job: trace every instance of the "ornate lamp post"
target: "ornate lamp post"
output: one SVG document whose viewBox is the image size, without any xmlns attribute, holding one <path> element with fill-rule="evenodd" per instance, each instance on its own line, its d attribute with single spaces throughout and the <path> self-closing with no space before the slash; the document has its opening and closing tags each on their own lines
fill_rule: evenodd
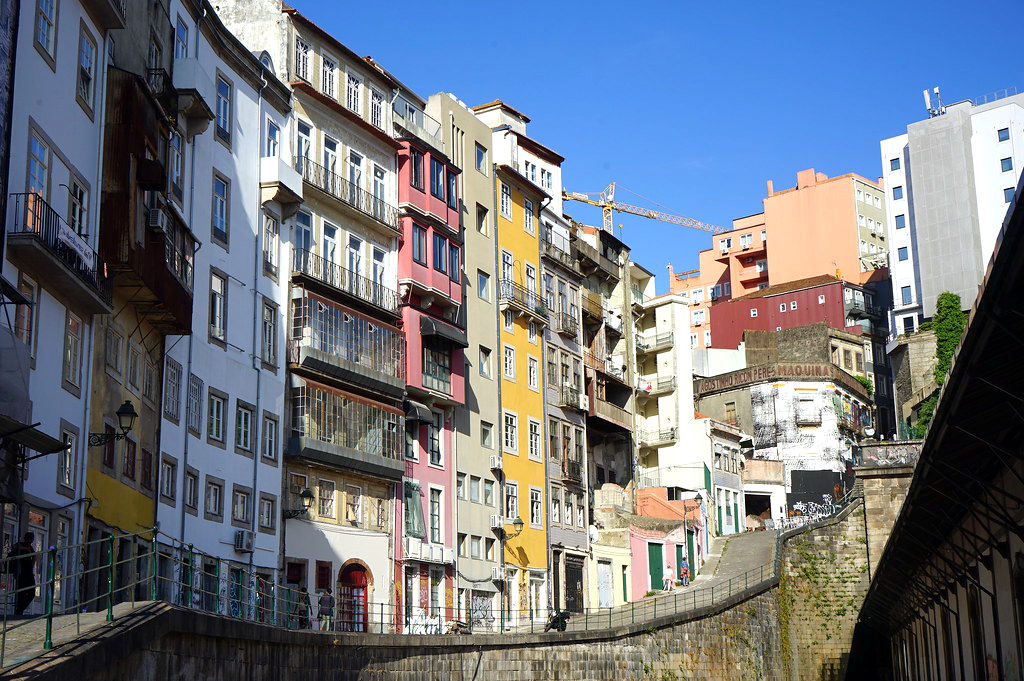
<svg viewBox="0 0 1024 681">
<path fill-rule="evenodd" d="M 306 487 L 299 495 L 302 505 L 302 509 L 286 509 L 282 510 L 282 515 L 284 519 L 294 519 L 306 515 L 311 507 L 314 500 L 314 494 L 310 488 Z"/>
<path fill-rule="evenodd" d="M 521 517 L 517 516 L 512 523 L 514 531 L 510 534 L 503 529 L 501 538 L 502 552 L 502 566 L 505 567 L 505 552 L 508 540 L 516 538 L 522 533 L 525 524 Z M 506 604 L 510 603 L 508 589 L 508 584 L 507 579 L 502 580 L 500 623 L 500 629 L 503 633 L 505 629 L 505 620 Z"/>
<path fill-rule="evenodd" d="M 115 411 L 121 431 L 120 433 L 90 433 L 88 439 L 89 447 L 104 446 L 116 441 L 125 439 L 128 433 L 132 430 L 134 423 L 138 416 L 131 401 L 127 400 Z"/>
</svg>

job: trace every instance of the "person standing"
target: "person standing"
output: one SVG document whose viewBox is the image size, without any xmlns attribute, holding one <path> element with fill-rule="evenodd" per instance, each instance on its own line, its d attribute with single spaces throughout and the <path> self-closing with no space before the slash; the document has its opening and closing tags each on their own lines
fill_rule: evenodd
<svg viewBox="0 0 1024 681">
<path fill-rule="evenodd" d="M 689 572 L 690 572 L 688 560 L 686 556 L 684 555 L 680 564 L 680 579 L 684 587 L 689 585 L 689 581 L 690 577 Z"/>
<path fill-rule="evenodd" d="M 670 591 L 674 589 L 675 575 L 670 565 L 666 565 L 663 576 L 663 591 Z"/>
<path fill-rule="evenodd" d="M 332 627 L 333 614 L 335 609 L 335 599 L 331 593 L 330 586 L 322 590 L 318 601 L 320 630 L 323 631 L 330 631 Z"/>
<path fill-rule="evenodd" d="M 311 605 L 310 597 L 306 587 L 302 586 L 298 595 L 298 627 L 301 629 L 310 629 Z"/>
<path fill-rule="evenodd" d="M 23 535 L 22 540 L 11 547 L 7 555 L 8 567 L 14 578 L 16 592 L 15 603 L 15 615 L 22 615 L 35 598 L 35 556 L 29 555 L 35 552 L 33 533 L 28 532 Z"/>
</svg>

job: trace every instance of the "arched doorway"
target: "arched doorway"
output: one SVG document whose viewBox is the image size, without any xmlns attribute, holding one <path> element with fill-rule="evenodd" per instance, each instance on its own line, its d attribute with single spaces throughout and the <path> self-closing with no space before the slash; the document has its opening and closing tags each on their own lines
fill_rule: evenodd
<svg viewBox="0 0 1024 681">
<path fill-rule="evenodd" d="M 372 580 L 366 567 L 359 564 L 349 564 L 341 569 L 338 584 L 338 621 L 340 630 L 344 631 L 367 632 L 368 587 Z"/>
</svg>

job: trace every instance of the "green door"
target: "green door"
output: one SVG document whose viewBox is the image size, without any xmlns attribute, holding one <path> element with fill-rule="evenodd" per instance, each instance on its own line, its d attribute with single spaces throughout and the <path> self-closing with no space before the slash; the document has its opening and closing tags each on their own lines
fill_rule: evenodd
<svg viewBox="0 0 1024 681">
<path fill-rule="evenodd" d="M 684 555 L 683 554 L 684 549 L 683 544 L 679 543 L 675 545 L 676 552 L 675 573 L 675 577 L 678 581 L 680 577 L 681 570 L 680 566 L 682 565 Z"/>
<path fill-rule="evenodd" d="M 687 537 L 687 542 L 688 562 L 690 566 L 690 570 L 691 580 L 695 573 L 696 566 L 694 560 L 694 531 L 687 531 L 686 535 Z"/>
<path fill-rule="evenodd" d="M 664 567 L 663 548 L 662 544 L 648 543 L 648 553 L 650 584 L 650 590 L 656 590 L 661 588 L 663 584 Z"/>
<path fill-rule="evenodd" d="M 734 501 L 733 505 L 734 517 L 735 524 L 734 531 L 738 533 L 741 531 L 740 526 L 740 519 L 738 511 L 738 502 Z"/>
</svg>

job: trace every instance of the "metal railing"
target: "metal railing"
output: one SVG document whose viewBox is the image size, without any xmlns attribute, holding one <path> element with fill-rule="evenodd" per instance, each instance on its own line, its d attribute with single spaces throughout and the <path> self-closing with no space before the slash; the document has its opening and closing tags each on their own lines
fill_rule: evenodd
<svg viewBox="0 0 1024 681">
<path fill-rule="evenodd" d="M 548 313 L 548 309 L 539 294 L 509 279 L 501 279 L 499 283 L 499 290 L 498 295 L 499 301 L 513 304 L 522 309 L 533 314 L 546 318 Z"/>
<path fill-rule="evenodd" d="M 559 390 L 559 397 L 558 402 L 559 406 L 568 407 L 575 409 L 581 408 L 583 394 L 578 388 L 570 386 L 562 386 Z"/>
<path fill-rule="evenodd" d="M 602 299 L 599 295 L 585 291 L 581 291 L 581 304 L 583 312 L 589 314 L 598 319 L 603 319 L 604 313 Z"/>
<path fill-rule="evenodd" d="M 11 219 L 7 222 L 9 234 L 32 234 L 40 242 L 79 279 L 97 293 L 109 305 L 112 300 L 112 278 L 107 276 L 105 264 L 96 251 L 90 247 L 38 193 L 13 193 L 8 196 Z"/>
<path fill-rule="evenodd" d="M 294 168 L 302 175 L 303 180 L 324 192 L 349 205 L 393 230 L 398 231 L 398 211 L 396 207 L 377 197 L 321 165 L 303 156 L 295 157 Z"/>
<path fill-rule="evenodd" d="M 578 323 L 575 315 L 563 312 L 555 315 L 555 331 L 560 334 L 564 334 L 570 337 L 575 337 L 578 333 Z"/>
<path fill-rule="evenodd" d="M 677 437 L 677 431 L 675 427 L 653 430 L 637 430 L 637 439 L 641 446 L 652 446 L 671 443 L 676 441 Z"/>
<path fill-rule="evenodd" d="M 0 639 L 0 668 L 25 660 L 28 652 L 50 650 L 54 644 L 78 635 L 99 617 L 108 622 L 127 612 L 118 604 L 159 601 L 196 611 L 274 627 L 337 633 L 413 634 L 426 635 L 492 633 L 502 628 L 511 633 L 542 633 L 551 610 L 544 604 L 499 608 L 471 605 L 468 610 L 440 604 L 414 607 L 407 612 L 402 605 L 367 602 L 365 591 L 340 588 L 309 593 L 304 587 L 278 583 L 271 576 L 276 568 L 246 565 L 197 550 L 193 547 L 154 528 L 136 533 L 113 533 L 95 540 L 7 556 L 3 561 L 4 580 L 0 593 L 4 611 Z M 685 621 L 705 608 L 727 603 L 732 598 L 773 587 L 782 572 L 782 543 L 808 526 L 836 516 L 859 498 L 852 492 L 820 513 L 803 515 L 778 524 L 789 529 L 776 535 L 770 560 L 731 577 L 720 579 L 697 574 L 689 587 L 650 591 L 643 597 L 615 607 L 585 607 L 569 614 L 566 631 L 588 631 L 638 625 L 669 619 Z M 13 619 L 10 604 L 20 596 L 30 602 L 38 598 L 42 613 Z M 8 644 L 13 632 L 30 626 L 18 639 L 21 646 L 13 661 Z M 16 582 L 25 569 L 44 575 L 40 583 Z M 31 627 L 41 627 L 38 637 L 33 637 Z"/>
<path fill-rule="evenodd" d="M 660 349 L 672 346 L 674 342 L 674 332 L 662 332 L 664 333 L 649 334 L 638 337 L 637 342 L 638 349 L 648 352 L 656 351 Z"/>
<path fill-rule="evenodd" d="M 441 134 L 441 123 L 414 105 L 401 95 L 397 95 L 392 104 L 395 122 L 439 149 L 443 149 L 443 142 Z"/>
<path fill-rule="evenodd" d="M 568 459 L 563 460 L 563 468 L 562 470 L 564 478 L 578 483 L 582 481 L 583 473 L 583 469 L 582 462 L 578 460 Z"/>
<path fill-rule="evenodd" d="M 647 394 L 657 394 L 674 390 L 676 386 L 676 379 L 673 375 L 668 377 L 656 377 L 652 379 L 638 378 L 638 390 Z"/>
<path fill-rule="evenodd" d="M 303 274 L 351 295 L 356 298 L 391 313 L 396 313 L 399 305 L 399 296 L 397 292 L 370 279 L 354 273 L 338 264 L 316 255 L 306 249 L 295 249 L 293 253 L 292 272 Z"/>
<path fill-rule="evenodd" d="M 567 241 L 563 245 L 555 242 L 553 236 L 546 230 L 542 230 L 541 239 L 542 253 L 546 256 L 566 267 L 575 271 L 578 271 L 576 260 L 572 253 L 571 247 Z"/>
</svg>

